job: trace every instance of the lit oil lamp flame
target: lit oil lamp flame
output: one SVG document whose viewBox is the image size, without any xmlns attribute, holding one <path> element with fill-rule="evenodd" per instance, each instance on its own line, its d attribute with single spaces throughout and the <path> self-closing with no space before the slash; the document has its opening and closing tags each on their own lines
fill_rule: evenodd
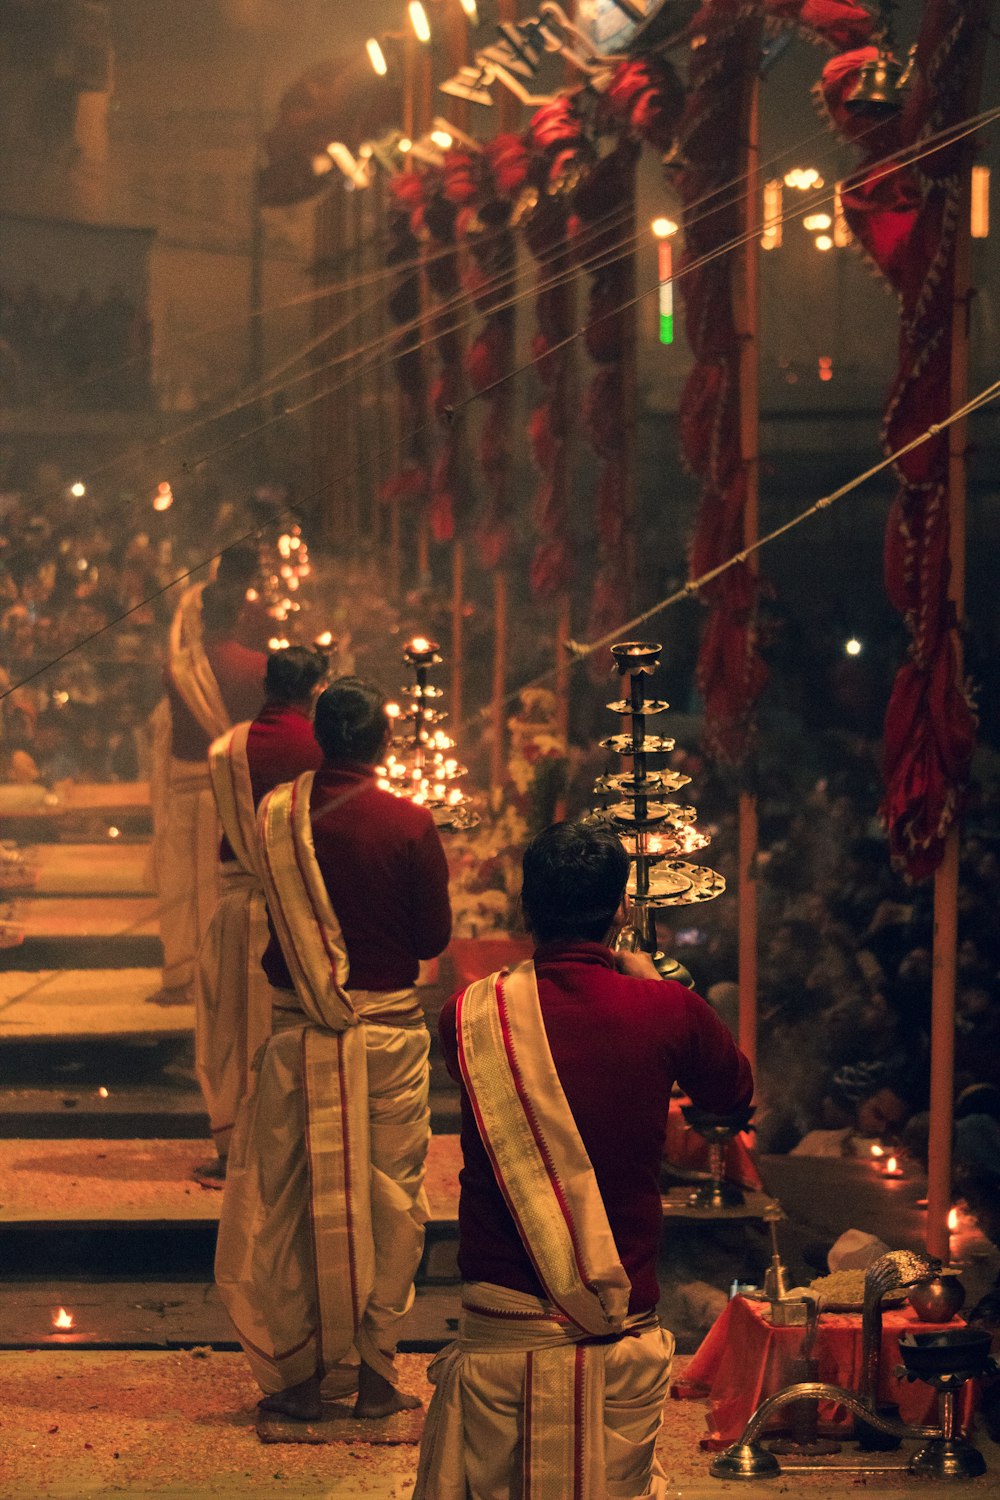
<svg viewBox="0 0 1000 1500">
<path fill-rule="evenodd" d="M 957 1230 L 959 1225 L 957 1208 L 952 1207 L 949 1212 L 947 1219 L 947 1227 L 950 1233 Z"/>
<path fill-rule="evenodd" d="M 421 654 L 427 652 L 430 648 L 430 643 L 428 639 L 421 636 L 413 638 L 410 644 L 410 649 L 415 653 Z"/>
<path fill-rule="evenodd" d="M 886 1160 L 884 1170 L 884 1174 L 888 1177 L 898 1176 L 901 1175 L 897 1159 L 894 1155 L 890 1155 Z"/>
<path fill-rule="evenodd" d="M 334 638 L 332 631 L 326 630 L 317 636 L 315 640 L 315 645 L 321 648 L 327 648 L 332 646 Z"/>
<path fill-rule="evenodd" d="M 74 1327 L 74 1318 L 72 1314 L 63 1307 L 60 1307 L 54 1315 L 52 1320 L 54 1328 L 61 1331 L 67 1331 Z"/>
<path fill-rule="evenodd" d="M 105 1086 L 100 1086 L 97 1091 L 100 1098 L 105 1099 L 109 1097 L 109 1089 Z"/>
<path fill-rule="evenodd" d="M 871 1147 L 871 1156 L 876 1159 L 881 1159 L 885 1154 L 884 1149 L 879 1143 L 873 1143 Z"/>
</svg>

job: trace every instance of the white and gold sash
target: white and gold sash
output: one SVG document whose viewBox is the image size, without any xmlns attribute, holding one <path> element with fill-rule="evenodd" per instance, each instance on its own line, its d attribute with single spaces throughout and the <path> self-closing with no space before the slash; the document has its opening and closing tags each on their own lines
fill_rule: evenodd
<svg viewBox="0 0 1000 1500">
<path fill-rule="evenodd" d="M 191 713 L 208 736 L 214 741 L 230 727 L 231 720 L 204 648 L 202 597 L 206 584 L 200 583 L 185 590 L 176 608 L 171 625 L 169 642 L 168 669 L 175 687 Z"/>
<path fill-rule="evenodd" d="M 306 772 L 295 781 L 277 787 L 262 800 L 258 817 L 261 870 L 268 906 L 307 1023 L 303 1029 L 303 1071 L 318 1318 L 318 1342 L 327 1370 L 344 1358 L 354 1344 L 365 1362 L 393 1381 L 393 1365 L 365 1334 L 362 1319 L 374 1285 L 375 1245 L 372 1216 L 367 1055 L 363 1021 L 412 1026 L 423 1018 L 412 990 L 371 995 L 360 1011 L 348 991 L 349 965 L 342 934 L 315 855 L 309 809 L 314 772 Z"/>
<path fill-rule="evenodd" d="M 549 1301 L 581 1328 L 598 1337 L 619 1331 L 627 1315 L 631 1285 L 620 1259 L 594 1172 L 554 1066 L 541 1012 L 533 963 L 529 960 L 508 972 L 503 971 L 471 985 L 459 999 L 457 1015 L 458 1056 L 463 1078 L 497 1181 Z"/>
<path fill-rule="evenodd" d="M 208 760 L 210 779 L 223 830 L 237 860 L 245 873 L 260 877 L 257 839 L 257 821 L 247 751 L 250 722 L 246 721 L 235 726 L 213 742 L 209 749 Z"/>
</svg>

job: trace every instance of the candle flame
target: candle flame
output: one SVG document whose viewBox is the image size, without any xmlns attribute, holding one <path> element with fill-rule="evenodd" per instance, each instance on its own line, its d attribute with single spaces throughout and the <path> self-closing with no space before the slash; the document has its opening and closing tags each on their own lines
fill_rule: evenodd
<svg viewBox="0 0 1000 1500">
<path fill-rule="evenodd" d="M 887 1174 L 894 1174 L 898 1169 L 897 1157 L 893 1156 L 889 1156 L 885 1165 L 885 1170 Z"/>
<path fill-rule="evenodd" d="M 878 1159 L 884 1157 L 884 1148 L 876 1142 L 871 1147 L 871 1153 L 872 1157 Z"/>
<path fill-rule="evenodd" d="M 949 1212 L 947 1219 L 947 1227 L 950 1232 L 954 1232 L 958 1227 L 958 1212 L 956 1208 L 952 1207 Z"/>
<path fill-rule="evenodd" d="M 74 1318 L 72 1314 L 61 1306 L 53 1316 L 53 1325 L 56 1329 L 63 1330 L 68 1330 L 73 1328 L 74 1324 Z"/>
</svg>

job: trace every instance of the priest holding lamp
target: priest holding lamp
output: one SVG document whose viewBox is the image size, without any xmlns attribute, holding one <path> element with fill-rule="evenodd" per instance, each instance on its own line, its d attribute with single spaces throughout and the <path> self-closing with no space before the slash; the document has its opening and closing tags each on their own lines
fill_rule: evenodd
<svg viewBox="0 0 1000 1500">
<path fill-rule="evenodd" d="M 462 1310 L 458 1338 L 430 1366 L 435 1389 L 425 1428 L 414 1500 L 489 1500 L 500 1495 L 538 1500 L 632 1500 L 666 1493 L 654 1450 L 669 1380 L 674 1338 L 658 1323 L 656 1264 L 661 1224 L 659 1177 L 670 1097 L 675 1080 L 706 1111 L 729 1115 L 749 1105 L 754 1087 L 749 1064 L 710 1007 L 692 991 L 660 977 L 647 953 L 613 953 L 607 945 L 625 890 L 630 861 L 617 835 L 608 826 L 561 824 L 548 827 L 526 850 L 523 863 L 522 911 L 536 946 L 532 960 L 477 982 L 445 1004 L 439 1035 L 448 1070 L 461 1085 L 463 1170 L 459 1213 Z"/>
</svg>

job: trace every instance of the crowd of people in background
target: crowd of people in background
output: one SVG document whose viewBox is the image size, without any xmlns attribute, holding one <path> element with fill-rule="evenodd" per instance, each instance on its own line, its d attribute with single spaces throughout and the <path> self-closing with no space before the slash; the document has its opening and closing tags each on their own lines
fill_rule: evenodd
<svg viewBox="0 0 1000 1500">
<path fill-rule="evenodd" d="M 120 410 L 137 409 L 149 401 L 149 327 L 145 312 L 117 283 L 101 296 L 84 287 L 71 296 L 30 283 L 16 288 L 0 284 L 0 406 L 52 405 Z"/>
</svg>

